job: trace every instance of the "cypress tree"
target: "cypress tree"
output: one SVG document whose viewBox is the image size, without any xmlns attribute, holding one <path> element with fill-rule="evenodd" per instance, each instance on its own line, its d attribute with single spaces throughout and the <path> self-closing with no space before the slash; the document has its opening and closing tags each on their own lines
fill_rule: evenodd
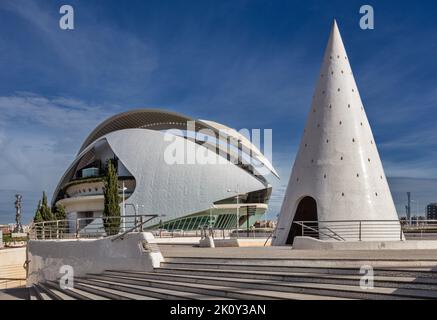
<svg viewBox="0 0 437 320">
<path fill-rule="evenodd" d="M 65 206 L 57 204 L 55 208 L 53 212 L 53 213 L 55 220 L 65 220 L 66 218 Z"/>
<path fill-rule="evenodd" d="M 43 221 L 49 221 L 54 220 L 53 213 L 52 215 L 51 209 L 48 204 L 47 197 L 45 191 L 43 192 L 43 196 L 41 204 L 41 210 L 40 210 Z"/>
<path fill-rule="evenodd" d="M 67 217 L 65 209 L 66 208 L 62 205 L 57 204 L 55 207 L 52 211 L 53 211 L 53 215 L 55 220 L 63 220 L 57 222 L 57 229 L 58 235 L 62 236 L 65 232 L 68 232 L 68 222 L 66 221 Z"/>
<path fill-rule="evenodd" d="M 119 233 L 121 220 L 120 215 L 120 211 L 118 191 L 118 177 L 116 169 L 114 164 L 114 160 L 112 159 L 108 161 L 106 175 L 104 179 L 104 202 L 103 221 L 105 230 L 107 235 L 114 235 Z"/>
<path fill-rule="evenodd" d="M 43 219 L 41 213 L 41 200 L 39 200 L 37 208 L 35 212 L 34 218 L 33 221 L 34 223 L 38 223 L 43 221 Z"/>
</svg>

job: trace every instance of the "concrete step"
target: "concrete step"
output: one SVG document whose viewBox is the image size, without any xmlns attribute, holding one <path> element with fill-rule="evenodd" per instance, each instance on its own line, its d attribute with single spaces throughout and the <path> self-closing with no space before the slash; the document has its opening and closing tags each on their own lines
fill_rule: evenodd
<svg viewBox="0 0 437 320">
<path fill-rule="evenodd" d="M 127 277 L 140 280 L 146 279 L 149 280 L 154 279 L 160 281 L 167 281 L 189 283 L 198 283 L 212 285 L 221 285 L 225 286 L 261 290 L 294 293 L 299 293 L 332 297 L 358 299 L 410 299 L 414 298 L 423 299 L 428 298 L 433 299 L 437 298 L 437 291 L 424 289 L 424 290 L 407 289 L 394 287 L 375 287 L 371 290 L 361 289 L 358 282 L 351 284 L 345 284 L 341 282 L 333 283 L 329 283 L 328 281 L 310 282 L 300 279 L 296 281 L 273 280 L 246 278 L 243 276 L 229 278 L 222 275 L 217 276 L 212 274 L 201 276 L 197 270 L 189 274 L 181 275 L 176 269 L 171 273 L 160 273 L 160 270 L 155 270 L 158 271 L 154 273 L 142 272 L 135 272 L 123 273 L 112 271 L 105 272 L 104 275 L 108 275 L 119 279 L 123 279 Z"/>
<path fill-rule="evenodd" d="M 320 267 L 310 267 L 288 266 L 265 265 L 249 264 L 232 264 L 228 263 L 224 264 L 216 263 L 197 262 L 182 262 L 176 261 L 170 262 L 166 261 L 161 263 L 161 268 L 180 268 L 196 270 L 198 269 L 219 270 L 236 270 L 268 272 L 307 273 L 342 275 L 358 275 L 361 268 L 353 267 L 346 268 Z M 374 268 L 374 274 L 380 276 L 418 277 L 419 278 L 433 278 L 437 279 L 437 268 Z"/>
<path fill-rule="evenodd" d="M 89 291 L 82 290 L 75 287 L 75 288 L 68 289 L 66 293 L 71 295 L 77 297 L 77 300 L 110 300 L 110 298 L 104 295 L 99 295 L 92 293 Z"/>
<path fill-rule="evenodd" d="M 290 282 L 310 282 L 319 283 L 338 284 L 355 286 L 359 286 L 362 275 L 356 270 L 356 274 L 339 274 L 321 273 L 289 272 L 248 271 L 238 270 L 214 269 L 198 269 L 174 268 L 157 268 L 154 272 L 169 274 L 192 275 L 237 278 L 283 281 Z M 413 289 L 430 290 L 437 290 L 437 278 L 417 277 L 409 277 L 396 274 L 393 276 L 384 276 L 374 275 L 374 286 L 380 287 Z"/>
<path fill-rule="evenodd" d="M 157 287 L 186 292 L 198 293 L 206 296 L 211 295 L 222 298 L 265 300 L 280 299 L 303 300 L 301 299 L 311 300 L 318 299 L 322 300 L 327 299 L 335 299 L 338 297 L 320 294 L 318 294 L 314 289 L 313 293 L 293 292 L 282 292 L 273 287 L 269 291 L 266 287 L 258 288 L 239 285 L 239 281 L 233 278 L 231 282 L 226 279 L 216 278 L 208 279 L 200 277 L 170 277 L 167 275 L 161 275 L 161 279 L 156 279 L 157 273 L 127 273 L 125 272 L 117 274 L 115 272 L 105 273 L 103 275 L 97 276 L 93 276 L 93 280 L 100 280 L 111 281 L 115 283 L 131 284 L 140 285 L 148 287 Z"/>
<path fill-rule="evenodd" d="M 127 292 L 122 291 L 104 287 L 105 286 L 96 285 L 92 282 L 84 279 L 75 279 L 74 287 L 79 289 L 85 291 L 114 300 L 141 300 L 142 298 L 146 299 L 147 298 L 138 295 Z"/>
<path fill-rule="evenodd" d="M 34 286 L 28 288 L 29 290 L 29 300 L 39 300 L 39 297 Z"/>
<path fill-rule="evenodd" d="M 91 275 L 87 278 L 78 280 L 82 283 L 92 284 L 100 287 L 112 289 L 114 290 L 136 294 L 145 298 L 156 299 L 176 300 L 197 299 L 205 299 L 205 296 L 193 293 L 185 292 L 181 291 L 171 290 L 161 288 L 143 287 L 145 286 L 130 283 L 114 282 L 112 278 L 105 278 L 98 275 Z"/>
<path fill-rule="evenodd" d="M 46 286 L 60 291 L 76 300 L 108 300 L 107 298 L 100 296 L 75 288 L 61 289 L 58 282 L 52 281 L 49 281 L 45 282 Z"/>
<path fill-rule="evenodd" d="M 49 281 L 44 283 L 35 284 L 30 288 L 30 299 L 33 300 L 109 300 L 107 298 L 100 296 L 81 290 L 77 288 L 68 289 L 68 290 L 61 289 L 57 283 L 53 281 Z"/>
<path fill-rule="evenodd" d="M 371 258 L 367 259 L 359 258 L 343 258 L 341 259 L 335 258 L 271 258 L 267 259 L 263 258 L 254 258 L 228 257 L 224 258 L 212 257 L 165 257 L 165 262 L 183 262 L 188 263 L 197 262 L 219 264 L 232 264 L 266 266 L 283 266 L 306 267 L 344 268 L 348 268 L 352 267 L 359 268 L 364 265 L 370 265 L 375 268 L 380 267 L 410 268 L 411 267 L 433 267 L 437 268 L 437 259 L 411 259 L 393 258 L 387 259 L 383 258 Z"/>
<path fill-rule="evenodd" d="M 38 285 L 43 286 L 46 291 L 46 293 L 50 296 L 52 300 L 77 300 L 76 298 L 71 295 L 65 293 L 65 290 L 60 289 L 47 283 L 43 283 Z"/>
<path fill-rule="evenodd" d="M 36 295 L 38 298 L 38 300 L 53 300 L 62 299 L 58 296 L 57 296 L 54 294 L 47 288 L 41 283 L 37 284 L 34 284 L 33 286 L 35 290 Z"/>
</svg>

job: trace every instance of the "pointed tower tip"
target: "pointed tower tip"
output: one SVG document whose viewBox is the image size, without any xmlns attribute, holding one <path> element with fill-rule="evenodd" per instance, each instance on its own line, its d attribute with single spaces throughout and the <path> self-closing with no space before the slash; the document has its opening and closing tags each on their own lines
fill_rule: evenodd
<svg viewBox="0 0 437 320">
<path fill-rule="evenodd" d="M 334 17 L 332 24 L 332 30 L 338 30 L 338 26 L 337 21 Z"/>
<path fill-rule="evenodd" d="M 332 24 L 332 26 L 330 32 L 330 36 L 328 41 L 328 45 L 327 49 L 332 50 L 333 48 L 333 46 L 340 46 L 342 51 L 344 51 L 344 49 L 341 37 L 339 28 L 338 27 L 337 21 L 334 17 Z"/>
</svg>

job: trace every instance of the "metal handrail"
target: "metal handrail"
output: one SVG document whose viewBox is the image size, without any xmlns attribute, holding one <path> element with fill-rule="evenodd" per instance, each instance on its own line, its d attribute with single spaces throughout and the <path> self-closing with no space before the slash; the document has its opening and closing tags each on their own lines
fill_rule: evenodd
<svg viewBox="0 0 437 320">
<path fill-rule="evenodd" d="M 344 238 L 343 238 L 339 236 L 334 232 L 332 232 L 338 236 L 337 238 L 329 234 L 325 233 L 322 230 L 321 232 L 319 227 L 319 229 L 316 229 L 312 227 L 306 225 L 302 222 L 296 221 L 292 223 L 294 223 L 301 226 L 303 229 L 306 228 L 319 234 L 322 233 L 322 234 L 334 239 L 338 241 L 345 241 Z M 331 232 L 333 231 L 331 230 L 330 230 Z M 304 233 L 303 231 L 303 233 L 302 236 Z"/>
<path fill-rule="evenodd" d="M 328 230 L 334 234 L 338 237 L 343 241 L 345 241 L 345 239 L 339 235 L 339 234 L 332 230 L 328 227 L 322 227 Z"/>
<path fill-rule="evenodd" d="M 122 222 L 130 224 L 133 224 L 133 227 L 129 228 L 128 232 L 130 232 L 158 217 L 160 215 L 154 214 L 147 214 L 145 215 L 135 215 L 113 216 L 103 216 L 84 218 L 54 220 L 32 223 L 29 233 L 29 238 L 54 239 L 64 238 L 95 237 L 108 236 L 105 226 L 105 221 L 111 221 L 111 219 L 120 219 L 120 225 Z M 126 233 L 125 227 L 120 227 L 119 232 Z M 144 216 L 150 218 L 143 222 Z M 137 220 L 140 219 L 141 223 L 138 225 Z M 90 221 L 83 226 L 84 221 Z"/>
<path fill-rule="evenodd" d="M 376 237 L 381 238 L 393 238 L 393 236 L 399 237 L 400 240 L 404 240 L 403 229 L 404 227 L 400 220 L 327 220 L 323 221 L 295 221 L 292 223 L 302 227 L 302 235 L 305 235 L 306 230 L 311 231 L 306 235 L 313 236 L 318 236 L 323 235 L 338 241 L 346 241 L 346 238 L 359 239 L 357 240 L 362 241 L 363 235 L 368 238 Z M 324 232 L 323 230 L 329 230 L 333 235 Z M 311 224 L 317 224 L 317 226 L 311 226 Z"/>
<path fill-rule="evenodd" d="M 121 238 L 122 240 L 124 236 L 129 233 L 135 230 L 138 230 L 138 228 L 143 226 L 144 224 L 153 219 L 159 216 L 160 215 L 150 215 L 150 218 L 145 221 L 143 221 L 138 224 L 137 224 L 131 228 L 120 234 L 119 234 L 110 241 L 114 241 L 119 239 Z"/>
</svg>

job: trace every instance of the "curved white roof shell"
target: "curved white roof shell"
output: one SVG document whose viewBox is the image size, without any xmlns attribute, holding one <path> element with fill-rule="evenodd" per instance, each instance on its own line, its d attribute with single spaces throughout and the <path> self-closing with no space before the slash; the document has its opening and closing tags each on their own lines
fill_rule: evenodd
<svg viewBox="0 0 437 320">
<path fill-rule="evenodd" d="M 268 186 L 253 175 L 230 162 L 211 164 L 170 164 L 165 161 L 164 156 L 170 142 L 165 140 L 165 133 L 159 131 L 139 129 L 125 129 L 112 132 L 97 139 L 82 151 L 67 171 L 61 180 L 55 193 L 54 200 L 62 185 L 69 181 L 79 161 L 98 143 L 106 141 L 114 153 L 136 180 L 136 188 L 129 198 L 129 203 L 134 203 L 142 205 L 140 214 L 166 214 L 165 220 L 177 218 L 209 209 L 213 203 L 234 196 L 228 190 L 239 190 L 241 194 L 264 189 Z M 210 158 L 216 158 L 217 154 L 206 148 L 182 137 L 174 136 L 175 141 L 180 144 L 188 144 L 190 149 L 197 153 L 201 153 Z"/>
<path fill-rule="evenodd" d="M 264 189 L 266 185 L 249 173 L 230 162 L 223 164 L 203 164 L 199 165 L 179 164 L 167 164 L 164 158 L 165 151 L 169 144 L 164 138 L 164 133 L 152 130 L 129 129 L 110 133 L 104 136 L 111 148 L 124 165 L 132 174 L 136 181 L 136 187 L 134 193 L 129 197 L 129 202 L 144 205 L 142 213 L 152 213 L 166 214 L 167 218 L 176 218 L 208 209 L 214 202 L 231 197 L 235 194 L 229 194 L 228 189 L 234 190 L 238 189 L 243 193 Z M 212 158 L 217 157 L 215 153 L 197 144 L 179 137 L 174 138 L 182 143 L 190 144 L 189 148 L 197 153 L 201 152 Z"/>
<path fill-rule="evenodd" d="M 173 112 L 156 109 L 137 109 L 121 113 L 113 116 L 109 118 L 96 127 L 85 140 L 78 153 L 79 154 L 95 140 L 111 132 L 125 129 L 136 128 L 141 128 L 153 130 L 179 129 L 184 131 L 187 127 L 187 122 L 191 121 L 195 121 L 195 130 L 196 132 L 202 129 L 208 129 L 213 131 L 217 137 L 224 132 L 232 138 L 240 142 L 246 149 L 250 151 L 256 160 L 257 160 L 279 179 L 279 176 L 270 161 L 263 155 L 259 149 L 244 136 L 240 134 L 235 130 L 224 125 L 216 122 L 205 120 L 196 120 L 186 116 Z"/>
<path fill-rule="evenodd" d="M 195 154 L 200 154 L 209 159 L 221 159 L 216 163 L 212 162 L 200 164 L 196 163 L 170 164 L 164 159 L 165 153 L 169 146 L 167 129 L 175 129 L 186 130 L 188 121 L 194 120 L 188 117 L 171 112 L 149 109 L 140 109 L 126 112 L 116 115 L 103 122 L 87 137 L 74 161 L 68 168 L 59 182 L 53 197 L 53 204 L 61 199 L 64 203 L 71 202 L 82 204 L 91 197 L 83 195 L 84 201 L 79 198 L 64 198 L 64 186 L 75 180 L 75 176 L 78 171 L 97 160 L 102 145 L 109 148 L 135 180 L 135 188 L 129 198 L 129 202 L 142 205 L 140 214 L 166 214 L 164 221 L 207 210 L 216 202 L 235 197 L 227 190 L 238 191 L 243 194 L 267 189 L 271 187 L 265 178 L 225 158 L 222 153 L 217 154 L 216 148 L 205 143 L 199 143 L 187 136 L 171 135 L 174 142 L 185 146 Z M 225 126 L 213 122 L 195 121 L 195 130 L 208 129 L 216 133 L 220 130 L 226 129 L 228 134 L 237 139 L 248 148 L 256 159 L 260 159 L 261 152 L 243 136 Z M 270 163 L 267 159 L 263 159 L 266 167 L 276 174 Z M 226 150 L 231 158 L 235 155 L 235 150 Z M 125 210 L 132 210 L 130 206 Z M 256 207 L 264 205 L 260 203 Z"/>
</svg>

